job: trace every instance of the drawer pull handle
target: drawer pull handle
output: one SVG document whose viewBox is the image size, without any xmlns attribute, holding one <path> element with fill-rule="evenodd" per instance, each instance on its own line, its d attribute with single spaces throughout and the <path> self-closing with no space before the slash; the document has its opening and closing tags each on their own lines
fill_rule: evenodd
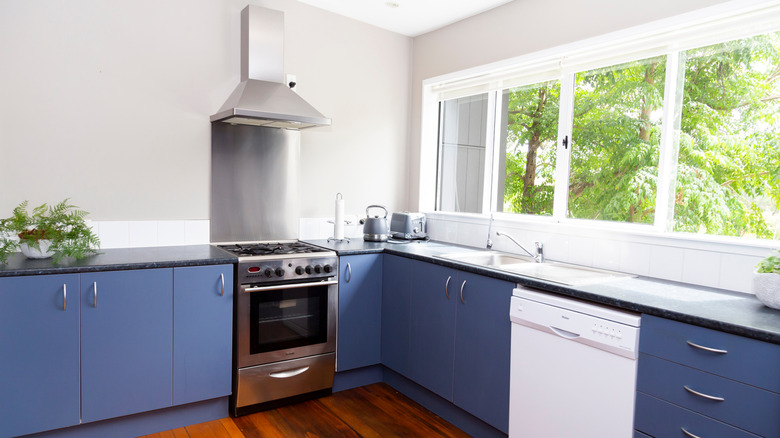
<svg viewBox="0 0 780 438">
<path fill-rule="evenodd" d="M 710 352 L 718 353 L 721 354 L 725 354 L 729 352 L 726 350 L 718 349 L 699 345 L 690 341 L 686 341 L 688 345 L 692 347 Z"/>
<path fill-rule="evenodd" d="M 451 278 L 451 276 L 448 276 L 448 278 L 445 284 L 445 294 L 448 300 L 450 298 L 448 290 L 448 288 Z"/>
<path fill-rule="evenodd" d="M 309 370 L 309 366 L 305 366 L 300 368 L 291 370 L 273 373 L 269 374 L 272 378 L 288 378 L 296 376 L 301 374 Z"/>
<path fill-rule="evenodd" d="M 352 275 L 352 272 L 350 263 L 348 261 L 347 266 L 347 272 L 348 276 L 346 280 L 346 283 L 350 283 Z"/>
<path fill-rule="evenodd" d="M 63 284 L 63 292 L 62 290 L 63 296 L 63 310 L 66 311 L 67 309 L 67 297 L 66 284 Z"/>
<path fill-rule="evenodd" d="M 682 432 L 687 436 L 691 438 L 702 438 L 689 432 L 683 427 L 681 427 Z"/>
<path fill-rule="evenodd" d="M 686 385 L 683 385 L 684 389 L 690 393 L 706 399 L 721 402 L 721 401 L 725 401 L 725 398 L 721 397 L 713 396 L 696 391 L 690 388 Z"/>
<path fill-rule="evenodd" d="M 97 283 L 95 282 L 93 282 L 93 307 L 96 308 L 97 308 Z"/>
<path fill-rule="evenodd" d="M 466 284 L 466 280 L 464 280 L 461 286 L 460 291 L 460 301 L 465 305 L 464 297 L 463 296 L 463 292 Z"/>
<path fill-rule="evenodd" d="M 221 297 L 224 296 L 225 286 L 224 272 L 220 274 L 221 284 L 221 291 L 220 295 Z"/>
</svg>

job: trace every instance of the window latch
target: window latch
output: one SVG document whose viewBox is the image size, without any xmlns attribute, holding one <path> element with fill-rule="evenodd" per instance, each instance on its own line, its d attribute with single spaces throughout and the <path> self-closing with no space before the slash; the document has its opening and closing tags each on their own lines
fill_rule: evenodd
<svg viewBox="0 0 780 438">
<path fill-rule="evenodd" d="M 564 139 L 562 140 L 562 144 L 566 150 L 567 148 L 568 150 L 568 136 L 564 136 Z"/>
</svg>

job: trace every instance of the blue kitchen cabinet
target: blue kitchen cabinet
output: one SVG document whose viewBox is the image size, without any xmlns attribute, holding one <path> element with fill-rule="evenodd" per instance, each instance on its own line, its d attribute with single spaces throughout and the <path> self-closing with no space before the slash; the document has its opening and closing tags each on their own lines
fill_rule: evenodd
<svg viewBox="0 0 780 438">
<path fill-rule="evenodd" d="M 383 263 L 382 254 L 366 254 L 340 257 L 337 353 L 337 371 L 344 371 L 379 364 L 381 360 L 382 283 Z"/>
<path fill-rule="evenodd" d="M 457 314 L 455 330 L 455 339 L 453 401 L 456 405 L 471 413 L 504 433 L 508 433 L 511 324 L 508 313 L 514 284 L 484 276 L 462 273 L 458 283 Z M 463 281 L 462 296 L 460 293 Z"/>
<path fill-rule="evenodd" d="M 508 432 L 510 357 L 510 342 L 511 326 L 508 314 L 514 284 L 508 282 L 423 262 L 414 262 L 412 268 L 411 305 L 410 364 L 407 377 L 503 432 Z"/>
<path fill-rule="evenodd" d="M 81 374 L 82 422 L 89 422 L 172 406 L 173 268 L 90 273 L 81 275 Z"/>
<path fill-rule="evenodd" d="M 0 394 L 0 436 L 16 436 L 79 424 L 79 276 L 75 274 L 22 277 L 0 278 Z"/>
<path fill-rule="evenodd" d="M 412 279 L 410 273 L 413 264 L 418 263 L 410 259 L 392 255 L 384 255 L 382 270 L 381 338 L 381 361 L 383 365 L 405 376 L 409 376 L 410 360 L 409 350 L 410 346 L 411 291 Z"/>
<path fill-rule="evenodd" d="M 410 365 L 407 377 L 446 399 L 452 402 L 453 390 L 453 365 L 455 346 L 455 330 L 456 304 L 460 283 L 458 271 L 429 263 L 417 262 L 412 265 L 411 310 Z"/>
<path fill-rule="evenodd" d="M 213 266 L 183 267 L 174 268 L 173 275 L 173 404 L 177 405 L 226 396 L 231 393 L 232 353 L 233 279 L 233 265 L 215 265 Z"/>
<path fill-rule="evenodd" d="M 780 346 L 752 339 L 649 315 L 643 315 L 639 349 L 635 419 L 635 429 L 655 438 L 679 434 L 683 427 L 690 434 L 701 436 L 747 437 L 752 436 L 780 436 L 780 379 L 777 372 L 777 365 L 780 361 Z"/>
</svg>

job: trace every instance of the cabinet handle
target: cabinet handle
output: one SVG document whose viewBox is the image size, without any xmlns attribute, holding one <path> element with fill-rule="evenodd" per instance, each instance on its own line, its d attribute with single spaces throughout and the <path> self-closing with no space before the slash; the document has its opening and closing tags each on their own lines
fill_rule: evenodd
<svg viewBox="0 0 780 438">
<path fill-rule="evenodd" d="M 349 262 L 347 264 L 347 276 L 346 283 L 349 283 L 351 280 L 351 266 Z"/>
<path fill-rule="evenodd" d="M 711 352 L 722 354 L 725 354 L 729 352 L 726 350 L 718 349 L 704 346 L 694 343 L 690 341 L 686 341 L 689 346 L 706 351 Z"/>
<path fill-rule="evenodd" d="M 713 396 L 696 391 L 692 389 L 686 385 L 683 385 L 684 389 L 690 393 L 706 399 L 721 402 L 721 401 L 725 401 L 725 398 L 721 397 Z"/>
<path fill-rule="evenodd" d="M 93 302 L 94 300 L 93 307 L 96 308 L 97 308 L 97 283 L 95 282 L 93 282 Z"/>
<path fill-rule="evenodd" d="M 448 300 L 450 299 L 450 294 L 449 296 L 448 288 L 451 278 L 451 276 L 448 276 L 448 278 L 445 284 L 445 294 Z"/>
<path fill-rule="evenodd" d="M 66 311 L 67 309 L 67 297 L 66 284 L 63 284 L 63 311 Z"/>
<path fill-rule="evenodd" d="M 681 427 L 682 432 L 687 436 L 691 438 L 702 438 L 689 432 L 683 427 Z"/>
<path fill-rule="evenodd" d="M 220 295 L 221 297 L 224 296 L 225 284 L 224 273 L 222 273 L 220 274 L 221 282 L 221 291 Z"/>
<path fill-rule="evenodd" d="M 463 292 L 466 284 L 466 280 L 464 280 L 461 286 L 460 291 L 460 298 L 461 302 L 465 305 L 464 297 L 463 296 Z"/>
</svg>

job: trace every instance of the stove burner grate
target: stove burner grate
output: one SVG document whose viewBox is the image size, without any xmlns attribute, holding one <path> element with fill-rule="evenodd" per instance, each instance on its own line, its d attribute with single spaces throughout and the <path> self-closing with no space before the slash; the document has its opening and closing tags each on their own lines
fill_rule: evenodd
<svg viewBox="0 0 780 438">
<path fill-rule="evenodd" d="M 326 250 L 301 242 L 260 242 L 256 243 L 239 243 L 228 245 L 220 245 L 219 247 L 240 257 L 265 256 L 293 254 L 305 254 L 326 251 Z"/>
</svg>

